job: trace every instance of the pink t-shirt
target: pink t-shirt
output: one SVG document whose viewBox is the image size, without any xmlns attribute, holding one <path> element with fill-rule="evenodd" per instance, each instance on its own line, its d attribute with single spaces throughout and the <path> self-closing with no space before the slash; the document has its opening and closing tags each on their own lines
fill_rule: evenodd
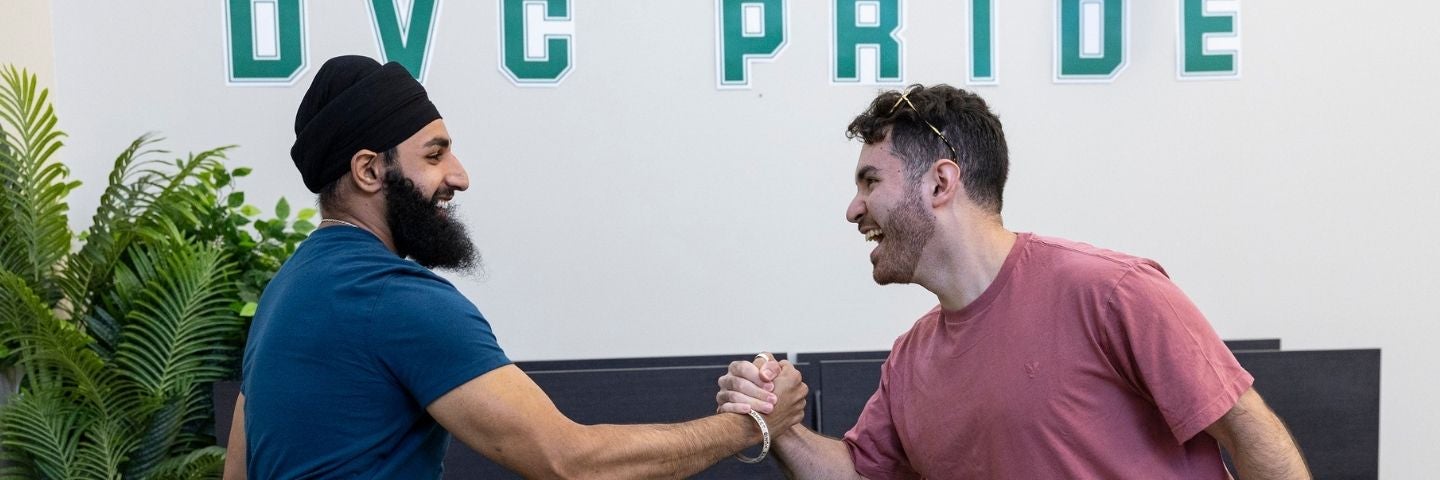
<svg viewBox="0 0 1440 480">
<path fill-rule="evenodd" d="M 881 384 L 864 409 L 856 426 L 844 436 L 858 473 L 870 478 L 1104 478 L 1109 479 L 1228 478 L 1215 440 L 1202 431 L 1228 411 L 1253 382 L 1200 313 L 1155 262 L 1067 240 L 1020 234 L 994 282 L 975 302 L 958 311 L 931 310 L 897 340 L 882 370 Z"/>
</svg>

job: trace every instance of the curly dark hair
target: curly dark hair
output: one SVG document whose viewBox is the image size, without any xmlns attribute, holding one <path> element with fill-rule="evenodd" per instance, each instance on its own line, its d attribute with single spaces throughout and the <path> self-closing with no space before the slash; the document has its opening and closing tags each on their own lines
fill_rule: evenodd
<svg viewBox="0 0 1440 480">
<path fill-rule="evenodd" d="M 916 83 L 906 89 L 908 102 L 899 102 L 902 91 L 884 91 L 859 115 L 847 127 L 846 138 L 858 138 L 868 145 L 883 142 L 888 136 L 891 140 L 892 153 L 904 161 L 907 181 L 917 184 L 936 159 L 955 157 L 969 198 L 979 206 L 999 215 L 1003 204 L 1003 191 L 1008 171 L 1008 153 L 1001 122 L 981 97 L 965 90 L 942 84 L 927 87 Z M 953 155 L 945 142 L 930 129 L 926 122 L 940 130 L 957 151 Z"/>
</svg>

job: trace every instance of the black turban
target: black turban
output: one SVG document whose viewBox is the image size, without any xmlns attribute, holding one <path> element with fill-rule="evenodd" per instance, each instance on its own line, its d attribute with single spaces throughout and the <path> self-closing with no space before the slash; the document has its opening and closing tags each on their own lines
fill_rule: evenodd
<svg viewBox="0 0 1440 480">
<path fill-rule="evenodd" d="M 341 56 L 330 59 L 322 66 L 300 104 L 295 121 L 296 140 L 291 150 L 292 159 L 301 173 L 307 188 L 314 194 L 349 171 L 351 158 L 361 149 L 384 152 L 396 146 L 433 121 L 441 117 L 421 84 L 400 64 L 392 62 L 382 66 L 371 58 L 360 56 Z"/>
</svg>

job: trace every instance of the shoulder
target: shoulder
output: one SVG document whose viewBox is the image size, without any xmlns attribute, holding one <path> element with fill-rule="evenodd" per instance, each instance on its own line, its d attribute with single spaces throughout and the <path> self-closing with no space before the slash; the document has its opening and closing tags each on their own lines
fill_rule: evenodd
<svg viewBox="0 0 1440 480">
<path fill-rule="evenodd" d="M 458 290 L 452 283 L 432 271 L 407 260 L 400 260 L 401 264 L 388 265 L 376 273 L 379 277 L 380 288 L 376 293 L 377 301 L 376 310 L 393 315 L 422 314 L 428 317 L 438 313 L 456 313 L 456 310 L 474 310 L 474 306 Z"/>
<path fill-rule="evenodd" d="M 1086 243 L 1059 238 L 1032 235 L 1026 248 L 1027 259 L 1032 273 L 1038 272 L 1047 277 L 1056 285 L 1094 291 L 1098 293 L 1108 293 L 1126 279 L 1136 274 L 1166 276 L 1165 269 L 1157 262 L 1150 259 L 1094 246 Z"/>
</svg>

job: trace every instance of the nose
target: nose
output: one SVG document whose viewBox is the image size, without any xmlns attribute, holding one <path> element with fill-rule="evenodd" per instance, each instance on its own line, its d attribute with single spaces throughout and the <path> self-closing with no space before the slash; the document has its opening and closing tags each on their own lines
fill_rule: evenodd
<svg viewBox="0 0 1440 480">
<path fill-rule="evenodd" d="M 453 168 L 448 171 L 445 177 L 445 182 L 452 190 L 459 191 L 464 191 L 468 189 L 469 185 L 468 175 L 463 165 L 457 157 L 451 154 Z"/>
<path fill-rule="evenodd" d="M 861 219 L 866 212 L 865 202 L 858 192 L 852 199 L 846 211 L 846 219 L 851 223 L 859 223 Z"/>
</svg>

